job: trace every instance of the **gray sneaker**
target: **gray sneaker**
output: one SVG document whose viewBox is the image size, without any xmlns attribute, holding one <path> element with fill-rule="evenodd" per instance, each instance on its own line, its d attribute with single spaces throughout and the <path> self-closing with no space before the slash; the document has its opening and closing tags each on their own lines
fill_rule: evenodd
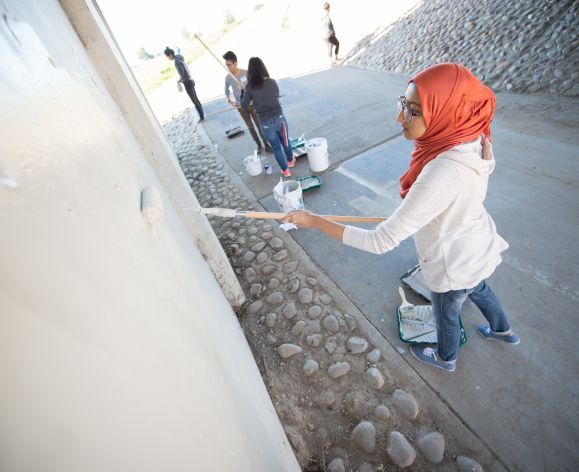
<svg viewBox="0 0 579 472">
<path fill-rule="evenodd" d="M 491 340 L 499 340 L 514 345 L 520 344 L 520 338 L 511 330 L 504 332 L 496 332 L 492 331 L 489 325 L 476 325 L 476 330 L 483 338 Z"/>
<path fill-rule="evenodd" d="M 456 359 L 452 361 L 445 361 L 441 359 L 438 355 L 437 350 L 432 348 L 425 348 L 418 345 L 414 345 L 410 347 L 410 351 L 416 358 L 422 362 L 430 365 L 444 370 L 448 372 L 453 372 L 456 368 Z"/>
</svg>

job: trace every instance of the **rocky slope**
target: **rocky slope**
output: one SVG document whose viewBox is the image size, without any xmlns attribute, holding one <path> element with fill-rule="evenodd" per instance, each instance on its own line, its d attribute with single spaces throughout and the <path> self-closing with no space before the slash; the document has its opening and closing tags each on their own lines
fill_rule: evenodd
<svg viewBox="0 0 579 472">
<path fill-rule="evenodd" d="M 579 57 L 577 31 L 579 22 L 577 16 L 579 3 L 572 0 L 430 0 L 422 3 L 394 23 L 373 33 L 360 41 L 350 53 L 349 63 L 366 68 L 384 70 L 411 75 L 430 65 L 441 62 L 459 62 L 472 70 L 475 74 L 495 91 L 507 91 L 527 93 L 548 93 L 569 96 L 579 96 Z"/>
</svg>

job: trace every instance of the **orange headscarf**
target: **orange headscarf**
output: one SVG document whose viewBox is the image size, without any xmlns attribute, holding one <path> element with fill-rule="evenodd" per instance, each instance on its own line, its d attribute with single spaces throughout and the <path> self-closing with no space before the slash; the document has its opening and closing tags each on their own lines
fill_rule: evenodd
<svg viewBox="0 0 579 472">
<path fill-rule="evenodd" d="M 423 116 L 426 126 L 426 133 L 415 141 L 415 146 L 409 168 L 405 174 L 400 177 L 401 190 L 400 195 L 404 198 L 426 164 L 443 152 L 459 144 L 473 141 L 484 133 L 490 140 L 490 125 L 493 117 L 495 105 L 495 97 L 492 91 L 481 83 L 470 71 L 461 65 L 453 63 L 442 63 L 423 70 L 409 80 L 415 83 L 420 98 Z"/>
</svg>

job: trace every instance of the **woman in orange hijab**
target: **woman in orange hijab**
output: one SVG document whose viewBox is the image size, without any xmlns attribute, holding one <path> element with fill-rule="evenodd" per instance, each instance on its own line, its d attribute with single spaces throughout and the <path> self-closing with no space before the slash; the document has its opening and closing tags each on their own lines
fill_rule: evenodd
<svg viewBox="0 0 579 472">
<path fill-rule="evenodd" d="M 495 163 L 490 142 L 490 128 L 495 106 L 495 95 L 464 67 L 453 63 L 443 63 L 428 68 L 415 75 L 409 82 L 404 96 L 398 98 L 399 112 L 397 118 L 405 138 L 414 141 L 415 146 L 409 168 L 400 179 L 402 203 L 388 219 L 371 231 L 339 224 L 307 211 L 293 212 L 283 220 L 294 223 L 298 228 L 315 228 L 348 245 L 370 252 L 382 254 L 396 247 L 405 239 L 413 235 L 422 272 L 431 293 L 433 311 L 436 321 L 438 342 L 435 348 L 410 347 L 413 355 L 423 362 L 450 372 L 455 371 L 460 339 L 459 315 L 464 302 L 468 296 L 481 311 L 489 324 L 476 325 L 477 332 L 486 339 L 503 341 L 514 345 L 521 341 L 513 331 L 500 302 L 486 281 L 501 262 L 500 253 L 509 246 L 497 233 L 494 222 L 484 207 L 489 174 L 494 170 Z"/>
</svg>

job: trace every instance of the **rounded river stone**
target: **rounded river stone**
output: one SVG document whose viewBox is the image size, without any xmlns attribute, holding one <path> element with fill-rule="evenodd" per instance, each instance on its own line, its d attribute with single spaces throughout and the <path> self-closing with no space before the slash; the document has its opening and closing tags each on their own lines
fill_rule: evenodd
<svg viewBox="0 0 579 472">
<path fill-rule="evenodd" d="M 352 432 L 351 439 L 354 444 L 368 454 L 373 452 L 376 445 L 376 434 L 374 426 L 369 421 L 363 421 L 357 425 Z"/>
<path fill-rule="evenodd" d="M 313 298 L 313 291 L 309 288 L 306 287 L 299 290 L 298 297 L 299 301 L 304 304 L 308 304 L 312 302 Z"/>
<path fill-rule="evenodd" d="M 294 303 L 290 303 L 286 304 L 282 310 L 282 314 L 288 319 L 292 318 L 297 314 L 297 310 Z"/>
<path fill-rule="evenodd" d="M 389 456 L 396 465 L 402 468 L 408 467 L 413 464 L 416 458 L 416 453 L 414 449 L 400 432 L 394 431 L 389 434 L 389 444 L 387 450 Z"/>
<path fill-rule="evenodd" d="M 440 463 L 443 459 L 445 447 L 445 440 L 443 435 L 436 431 L 426 434 L 417 441 L 418 448 L 429 461 L 435 463 Z"/>
<path fill-rule="evenodd" d="M 307 311 L 307 314 L 309 318 L 313 319 L 317 318 L 321 315 L 322 311 L 321 307 L 317 305 L 312 305 L 314 306 L 309 307 Z"/>
<path fill-rule="evenodd" d="M 359 354 L 365 352 L 368 348 L 368 343 L 366 339 L 359 337 L 352 337 L 348 339 L 346 344 L 348 352 L 352 354 Z"/>
<path fill-rule="evenodd" d="M 334 333 L 339 331 L 339 325 L 338 321 L 334 315 L 330 315 L 326 317 L 325 317 L 322 322 L 322 327 L 327 331 Z"/>
<path fill-rule="evenodd" d="M 303 367 L 303 371 L 306 376 L 310 376 L 316 373 L 319 369 L 319 364 L 314 360 L 311 359 L 307 360 Z"/>
<path fill-rule="evenodd" d="M 280 356 L 281 357 L 285 359 L 296 355 L 302 352 L 304 350 L 299 346 L 294 344 L 288 343 L 287 343 L 280 345 L 278 348 L 278 352 Z"/>
<path fill-rule="evenodd" d="M 281 305 L 283 302 L 283 296 L 281 292 L 277 291 L 273 292 L 267 296 L 266 300 L 268 304 L 276 306 L 277 305 Z"/>
<path fill-rule="evenodd" d="M 375 409 L 375 414 L 377 418 L 383 421 L 387 420 L 391 417 L 391 413 L 388 407 L 384 405 L 378 405 Z"/>
<path fill-rule="evenodd" d="M 392 401 L 393 405 L 405 416 L 411 419 L 415 419 L 418 415 L 419 411 L 419 406 L 414 397 L 402 390 L 397 389 L 394 393 Z"/>
<path fill-rule="evenodd" d="M 328 375 L 333 379 L 337 379 L 347 374 L 351 369 L 351 365 L 347 362 L 338 362 L 331 365 L 328 369 Z"/>
<path fill-rule="evenodd" d="M 385 382 L 383 377 L 381 373 L 376 367 L 371 367 L 365 372 L 364 376 L 366 383 L 371 387 L 375 389 L 381 389 Z"/>
</svg>

